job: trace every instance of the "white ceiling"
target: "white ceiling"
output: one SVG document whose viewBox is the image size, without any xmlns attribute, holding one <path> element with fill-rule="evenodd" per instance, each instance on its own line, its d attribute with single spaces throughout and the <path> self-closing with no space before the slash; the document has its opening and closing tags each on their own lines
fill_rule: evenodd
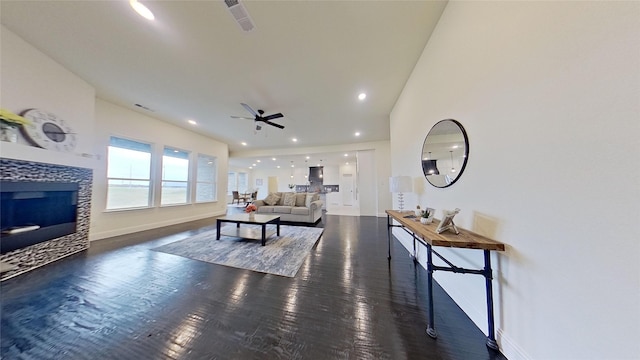
<svg viewBox="0 0 640 360">
<path fill-rule="evenodd" d="M 297 147 L 312 147 L 389 140 L 389 114 L 446 5 L 443 1 L 243 1 L 256 27 L 251 33 L 242 31 L 223 1 L 142 1 L 155 15 L 155 21 L 148 21 L 132 11 L 128 1 L 19 1 L 1 0 L 0 7 L 1 23 L 96 88 L 97 96 L 128 108 L 203 134 L 227 143 L 231 154 Z M 252 120 L 232 119 L 230 115 L 249 116 L 241 101 L 268 114 L 280 112 L 286 116 L 273 121 L 285 126 L 284 131 L 266 125 L 257 133 Z M 365 102 L 356 99 L 360 91 L 369 94 Z M 136 103 L 150 108 L 152 112 L 135 107 Z M 191 118 L 199 124 L 194 127 L 186 122 Z"/>
</svg>

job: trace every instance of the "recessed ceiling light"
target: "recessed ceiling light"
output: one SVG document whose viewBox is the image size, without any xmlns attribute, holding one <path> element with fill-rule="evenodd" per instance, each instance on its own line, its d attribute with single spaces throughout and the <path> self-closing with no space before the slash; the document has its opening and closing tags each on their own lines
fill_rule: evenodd
<svg viewBox="0 0 640 360">
<path fill-rule="evenodd" d="M 278 165 L 277 168 L 281 168 L 282 167 Z"/>
<path fill-rule="evenodd" d="M 346 162 L 346 165 L 349 165 L 349 162 Z"/>
<path fill-rule="evenodd" d="M 262 161 L 258 159 L 259 160 L 255 160 L 259 163 Z"/>
<path fill-rule="evenodd" d="M 296 167 L 292 164 L 291 167 L 292 168 Z"/>
<path fill-rule="evenodd" d="M 252 164 L 252 166 L 258 166 L 256 164 Z"/>
<path fill-rule="evenodd" d="M 357 137 L 360 136 L 360 132 L 355 132 L 355 136 Z"/>
<path fill-rule="evenodd" d="M 243 146 L 247 146 L 247 143 L 245 142 L 241 142 L 242 147 Z"/>
<path fill-rule="evenodd" d="M 347 157 L 348 157 L 348 153 L 345 153 L 344 156 Z"/>
<path fill-rule="evenodd" d="M 294 142 L 297 142 L 299 140 L 296 138 L 292 138 L 293 143 Z"/>
<path fill-rule="evenodd" d="M 252 169 L 251 165 L 249 168 L 250 169 Z"/>
<path fill-rule="evenodd" d="M 272 158 L 273 161 L 277 161 L 276 160 L 275 156 L 274 158 Z"/>
<path fill-rule="evenodd" d="M 361 93 L 358 95 L 358 99 L 362 101 L 362 100 L 366 99 L 367 96 L 366 93 Z"/>
<path fill-rule="evenodd" d="M 310 156 L 306 156 L 307 161 L 309 158 L 310 160 Z"/>
<path fill-rule="evenodd" d="M 192 125 L 197 125 L 197 122 L 194 120 L 188 120 L 188 123 Z"/>
<path fill-rule="evenodd" d="M 144 5 L 136 0 L 130 0 L 130 4 L 133 9 L 140 15 L 145 18 L 149 20 L 154 20 L 154 16 L 152 12 Z"/>
</svg>

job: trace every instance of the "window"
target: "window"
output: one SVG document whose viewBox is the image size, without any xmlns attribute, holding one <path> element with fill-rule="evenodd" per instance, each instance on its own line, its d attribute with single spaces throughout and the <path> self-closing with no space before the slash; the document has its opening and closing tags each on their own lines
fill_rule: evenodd
<svg viewBox="0 0 640 360">
<path fill-rule="evenodd" d="M 161 205 L 167 205 L 184 204 L 188 203 L 189 185 L 189 152 L 183 151 L 165 146 L 162 161 L 162 178 Z"/>
<path fill-rule="evenodd" d="M 241 192 L 246 192 L 248 189 L 248 174 L 246 173 L 241 172 L 239 173 L 238 174 L 238 179 L 237 190 Z"/>
<path fill-rule="evenodd" d="M 216 200 L 216 180 L 217 166 L 215 157 L 199 154 L 197 158 L 196 183 L 196 197 L 195 202 L 207 202 Z"/>
<path fill-rule="evenodd" d="M 108 151 L 107 180 L 108 184 L 107 195 L 107 203 L 106 207 L 108 210 L 147 207 L 150 205 L 152 183 L 150 175 L 151 173 L 151 145 L 149 144 L 111 136 Z"/>
<path fill-rule="evenodd" d="M 233 190 L 234 191 L 244 192 L 248 190 L 248 174 L 243 172 L 236 173 L 234 172 L 228 172 L 228 189 L 227 191 L 228 195 L 231 195 Z"/>
<path fill-rule="evenodd" d="M 234 190 L 235 192 L 237 188 L 236 183 L 236 173 L 234 172 L 229 172 L 228 175 L 228 185 L 227 194 L 230 195 L 231 195 Z"/>
</svg>

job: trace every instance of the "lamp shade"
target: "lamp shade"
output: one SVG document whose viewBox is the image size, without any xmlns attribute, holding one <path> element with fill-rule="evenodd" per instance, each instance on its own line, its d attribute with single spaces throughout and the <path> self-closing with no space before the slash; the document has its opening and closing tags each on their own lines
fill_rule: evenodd
<svg viewBox="0 0 640 360">
<path fill-rule="evenodd" d="M 395 193 L 412 192 L 412 180 L 410 176 L 394 176 L 389 178 L 390 192 Z"/>
</svg>

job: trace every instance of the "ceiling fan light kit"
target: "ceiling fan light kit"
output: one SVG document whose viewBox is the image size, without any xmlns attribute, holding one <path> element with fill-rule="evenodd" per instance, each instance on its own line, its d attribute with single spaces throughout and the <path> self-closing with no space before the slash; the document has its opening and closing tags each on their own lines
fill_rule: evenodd
<svg viewBox="0 0 640 360">
<path fill-rule="evenodd" d="M 263 122 L 270 125 L 280 129 L 284 129 L 284 126 L 270 121 L 271 120 L 283 117 L 284 115 L 281 113 L 277 113 L 270 115 L 266 116 L 262 116 L 265 112 L 262 110 L 257 110 L 257 112 L 248 105 L 244 103 L 241 103 L 242 106 L 254 116 L 254 118 L 245 117 L 237 116 L 231 116 L 232 118 L 252 120 L 256 123 L 256 131 L 261 130 L 262 126 L 256 122 Z"/>
</svg>

